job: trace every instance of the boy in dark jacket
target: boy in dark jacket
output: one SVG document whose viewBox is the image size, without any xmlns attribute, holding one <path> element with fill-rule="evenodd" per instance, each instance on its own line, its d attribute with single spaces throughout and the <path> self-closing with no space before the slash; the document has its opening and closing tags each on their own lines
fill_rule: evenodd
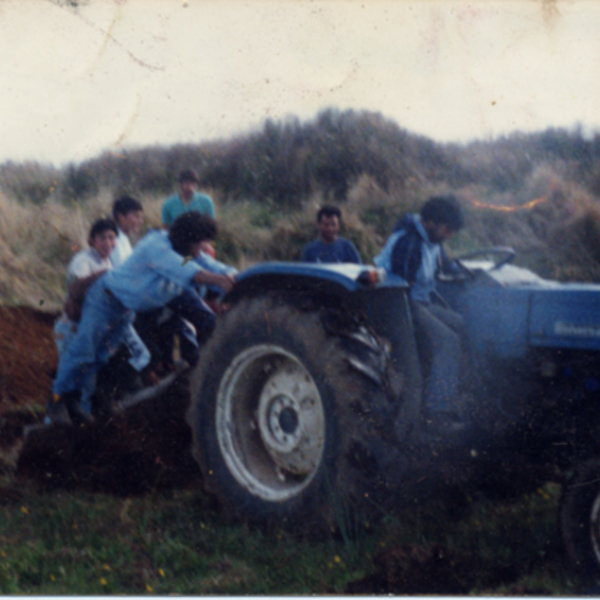
<svg viewBox="0 0 600 600">
<path fill-rule="evenodd" d="M 464 221 L 461 207 L 452 195 L 431 197 L 423 206 L 419 214 L 410 214 L 401 219 L 379 255 L 374 260 L 376 265 L 383 268 L 389 273 L 400 276 L 410 284 L 410 301 L 421 362 L 429 366 L 429 374 L 425 382 L 425 393 L 426 423 L 438 429 L 461 430 L 459 400 L 459 374 L 461 354 L 464 350 L 464 326 L 461 317 L 445 305 L 435 302 L 435 277 L 445 259 L 442 244 L 462 228 Z"/>
</svg>

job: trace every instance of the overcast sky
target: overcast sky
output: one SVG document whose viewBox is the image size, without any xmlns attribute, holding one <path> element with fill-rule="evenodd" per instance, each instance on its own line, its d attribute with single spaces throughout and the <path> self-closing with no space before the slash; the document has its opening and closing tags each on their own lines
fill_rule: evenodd
<svg viewBox="0 0 600 600">
<path fill-rule="evenodd" d="M 600 2 L 593 0 L 548 1 L 368 0 L 248 0 L 0 0 L 0 161 L 30 159 L 57 164 L 93 157 L 104 150 L 225 138 L 259 127 L 265 118 L 295 115 L 306 121 L 328 106 L 378 111 L 410 131 L 441 141 L 459 141 L 582 123 L 588 131 L 600 130 Z"/>
</svg>

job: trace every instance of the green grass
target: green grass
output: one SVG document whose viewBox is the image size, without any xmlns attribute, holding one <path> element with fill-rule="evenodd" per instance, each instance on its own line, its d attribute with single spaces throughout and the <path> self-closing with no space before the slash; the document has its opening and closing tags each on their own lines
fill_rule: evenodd
<svg viewBox="0 0 600 600">
<path fill-rule="evenodd" d="M 355 535 L 319 540 L 300 539 L 284 531 L 265 532 L 225 520 L 200 491 L 181 490 L 130 498 L 63 492 L 39 494 L 25 483 L 21 499 L 0 505 L 0 594 L 57 595 L 69 594 L 93 595 L 120 594 L 296 595 L 344 593 L 347 585 L 375 572 L 373 557 L 393 547 L 429 547 L 436 543 L 457 560 L 476 569 L 471 579 L 471 594 L 520 595 L 534 593 L 549 595 L 573 595 L 588 585 L 563 566 L 556 523 L 559 488 L 551 485 L 510 502 L 468 499 L 459 514 L 440 499 L 402 510 L 398 516 L 389 515 L 369 531 L 355 531 Z M 493 580 L 499 569 L 515 572 L 505 581 Z M 392 593 L 410 593 L 410 590 L 392 589 Z"/>
<path fill-rule="evenodd" d="M 202 502 L 203 496 L 195 492 L 180 492 L 126 499 L 78 493 L 30 494 L 17 503 L 0 507 L 0 593 L 5 594 L 180 594 L 303 594 L 342 591 L 347 582 L 363 572 L 356 567 L 356 558 L 344 553 L 344 546 L 332 540 L 317 542 L 300 542 L 285 532 L 265 533 L 226 521 Z"/>
</svg>

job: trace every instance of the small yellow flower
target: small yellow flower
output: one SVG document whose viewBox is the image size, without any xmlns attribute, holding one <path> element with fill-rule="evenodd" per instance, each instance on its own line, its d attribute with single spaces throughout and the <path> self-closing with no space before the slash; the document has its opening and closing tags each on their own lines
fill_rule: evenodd
<svg viewBox="0 0 600 600">
<path fill-rule="evenodd" d="M 339 564 L 340 562 L 341 564 L 341 561 L 340 557 L 336 555 L 334 558 L 334 561 Z"/>
<path fill-rule="evenodd" d="M 158 571 L 162 578 L 163 577 L 164 579 L 165 575 L 164 570 L 161 568 L 160 567 Z"/>
<path fill-rule="evenodd" d="M 24 514 L 29 514 L 29 513 L 28 509 L 24 506 L 23 507 L 22 505 L 21 510 Z"/>
<path fill-rule="evenodd" d="M 102 569 L 106 571 L 111 571 L 111 569 L 109 565 L 107 564 L 103 564 Z"/>
<path fill-rule="evenodd" d="M 146 590 L 150 593 L 154 592 L 153 591 L 153 589 L 151 585 L 150 584 L 146 584 Z"/>
<path fill-rule="evenodd" d="M 545 499 L 549 499 L 550 496 L 549 495 L 544 488 L 540 487 L 539 489 L 538 487 L 537 493 L 543 497 Z"/>
<path fill-rule="evenodd" d="M 108 585 L 107 584 L 107 580 L 105 578 L 101 578 L 100 581 L 100 583 L 104 586 Z"/>
<path fill-rule="evenodd" d="M 56 579 L 54 575 L 52 574 L 50 574 L 50 579 L 51 581 L 55 581 Z"/>
</svg>

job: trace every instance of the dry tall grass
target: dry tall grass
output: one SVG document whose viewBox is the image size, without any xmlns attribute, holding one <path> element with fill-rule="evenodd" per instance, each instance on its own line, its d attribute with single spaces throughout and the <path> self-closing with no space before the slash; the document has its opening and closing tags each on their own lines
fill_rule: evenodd
<svg viewBox="0 0 600 600">
<path fill-rule="evenodd" d="M 471 185 L 455 191 L 467 213 L 467 226 L 451 244 L 451 254 L 493 245 L 513 246 L 518 252 L 517 263 L 534 269 L 542 276 L 574 281 L 600 281 L 600 204 L 591 194 L 545 165 L 533 172 L 519 192 L 490 193 L 485 186 Z M 67 204 L 51 199 L 41 204 L 25 203 L 0 194 L 0 292 L 3 303 L 22 304 L 58 309 L 63 299 L 66 267 L 73 254 L 86 246 L 87 232 L 94 219 L 110 214 L 113 198 L 108 191 L 104 190 L 86 202 Z M 220 228 L 217 249 L 220 258 L 242 269 L 263 260 L 299 260 L 303 245 L 316 237 L 315 215 L 324 198 L 317 194 L 306 200 L 300 209 L 288 210 L 250 200 L 225 201 L 217 190 L 208 190 L 215 200 Z M 429 195 L 449 191 L 444 187 L 409 179 L 403 186 L 393 186 L 385 192 L 371 177 L 364 175 L 349 191 L 347 199 L 341 206 L 344 217 L 343 235 L 354 242 L 365 262 L 370 262 L 393 229 L 395 223 L 404 213 L 417 211 Z M 138 196 L 144 205 L 147 228 L 159 227 L 162 196 Z"/>
<path fill-rule="evenodd" d="M 597 200 L 582 188 L 571 182 L 565 181 L 550 168 L 541 167 L 534 171 L 519 195 L 505 194 L 490 198 L 481 196 L 483 190 L 473 187 L 460 191 L 467 210 L 468 219 L 465 237 L 471 248 L 493 245 L 511 246 L 518 251 L 520 263 L 531 268 L 544 277 L 573 281 L 600 282 L 600 206 Z"/>
</svg>

